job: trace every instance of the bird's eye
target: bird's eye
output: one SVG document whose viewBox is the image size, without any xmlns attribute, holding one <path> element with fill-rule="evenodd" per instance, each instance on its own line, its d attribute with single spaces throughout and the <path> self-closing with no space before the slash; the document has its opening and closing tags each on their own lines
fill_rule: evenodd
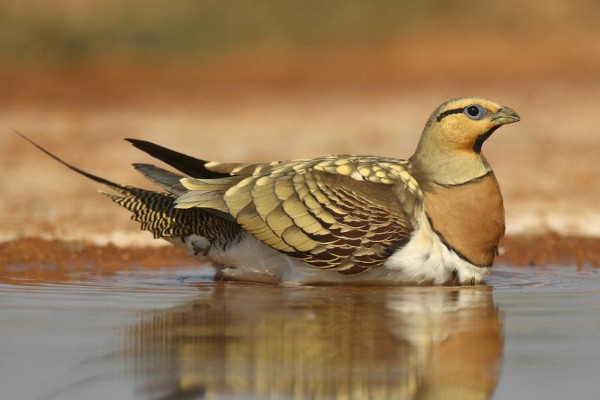
<svg viewBox="0 0 600 400">
<path fill-rule="evenodd" d="M 474 104 L 473 105 L 467 106 L 464 110 L 464 114 L 470 118 L 470 119 L 477 120 L 478 120 L 484 117 L 485 111 L 481 106 Z"/>
</svg>

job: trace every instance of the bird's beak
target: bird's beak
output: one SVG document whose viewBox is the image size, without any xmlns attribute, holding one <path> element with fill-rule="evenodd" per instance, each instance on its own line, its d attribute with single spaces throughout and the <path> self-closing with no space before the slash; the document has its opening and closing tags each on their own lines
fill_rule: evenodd
<svg viewBox="0 0 600 400">
<path fill-rule="evenodd" d="M 493 116 L 492 121 L 496 123 L 497 126 L 508 124 L 520 121 L 520 116 L 512 109 L 508 107 L 503 107 Z"/>
</svg>

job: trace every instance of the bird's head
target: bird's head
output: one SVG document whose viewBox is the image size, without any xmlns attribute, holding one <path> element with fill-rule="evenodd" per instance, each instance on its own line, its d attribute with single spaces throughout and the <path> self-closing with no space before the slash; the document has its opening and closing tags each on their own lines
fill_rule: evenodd
<svg viewBox="0 0 600 400">
<path fill-rule="evenodd" d="M 481 154 L 481 148 L 484 141 L 497 129 L 503 125 L 519 121 L 520 117 L 514 110 L 491 101 L 479 98 L 468 97 L 450 100 L 444 103 L 435 110 L 430 117 L 424 129 L 417 149 L 411 160 L 419 169 L 423 173 L 436 182 L 447 184 L 463 183 L 479 174 L 489 171 L 489 166 Z"/>
</svg>

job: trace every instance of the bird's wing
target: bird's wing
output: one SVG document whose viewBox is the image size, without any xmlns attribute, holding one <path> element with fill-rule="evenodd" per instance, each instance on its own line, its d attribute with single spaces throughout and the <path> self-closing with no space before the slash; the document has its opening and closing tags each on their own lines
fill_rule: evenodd
<svg viewBox="0 0 600 400">
<path fill-rule="evenodd" d="M 275 249 L 319 268 L 333 269 L 345 274 L 355 274 L 381 265 L 392 252 L 407 241 L 413 229 L 412 213 L 421 200 L 420 190 L 416 182 L 407 171 L 406 161 L 364 156 L 342 156 L 264 164 L 262 168 L 254 167 L 252 174 L 244 177 L 235 176 L 219 179 L 202 179 L 184 178 L 182 183 L 189 191 L 177 199 L 177 208 L 197 207 L 218 209 L 230 213 L 242 227 L 256 238 Z"/>
<path fill-rule="evenodd" d="M 255 175 L 288 162 L 274 161 L 276 162 L 259 162 L 233 163 L 203 160 L 170 149 L 148 141 L 130 138 L 124 139 L 133 144 L 133 146 L 158 159 L 173 167 L 179 171 L 191 177 L 202 179 L 214 179 L 225 178 L 235 176 L 246 176 Z M 149 164 L 133 164 L 136 168 L 152 181 L 154 179 L 142 169 L 137 167 L 139 165 L 144 166 Z M 302 160 L 294 160 L 293 163 L 298 163 L 312 160 L 304 159 Z"/>
<path fill-rule="evenodd" d="M 255 175 L 280 165 L 284 162 L 279 161 L 264 163 L 259 162 L 255 163 L 227 163 L 214 161 L 210 161 L 205 164 L 206 169 L 215 173 L 226 174 L 234 176 L 246 176 Z"/>
</svg>

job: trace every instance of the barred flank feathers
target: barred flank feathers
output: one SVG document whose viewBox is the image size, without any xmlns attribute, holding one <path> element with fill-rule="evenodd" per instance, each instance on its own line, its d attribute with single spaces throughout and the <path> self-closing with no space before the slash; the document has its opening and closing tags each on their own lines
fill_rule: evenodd
<svg viewBox="0 0 600 400">
<path fill-rule="evenodd" d="M 133 213 L 131 219 L 140 223 L 142 230 L 152 231 L 154 238 L 165 238 L 182 237 L 194 234 L 207 238 L 212 244 L 224 249 L 228 246 L 239 241 L 242 231 L 241 227 L 237 223 L 229 221 L 200 208 L 186 209 L 174 209 L 174 201 L 176 196 L 139 189 L 136 189 L 129 194 L 122 197 L 105 193 L 110 199 Z"/>
</svg>

